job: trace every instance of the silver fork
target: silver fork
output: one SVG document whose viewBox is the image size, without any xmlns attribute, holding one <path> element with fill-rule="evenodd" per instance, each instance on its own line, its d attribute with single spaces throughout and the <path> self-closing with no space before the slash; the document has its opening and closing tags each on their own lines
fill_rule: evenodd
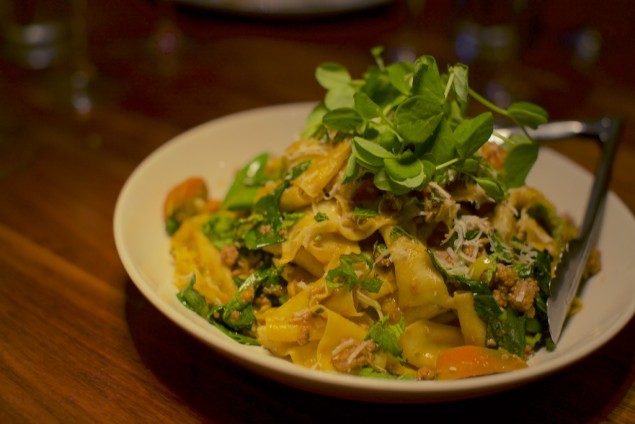
<svg viewBox="0 0 635 424">
<path fill-rule="evenodd" d="M 605 117 L 592 121 L 558 121 L 545 124 L 534 130 L 529 130 L 529 135 L 538 141 L 545 141 L 561 139 L 571 137 L 583 137 L 598 140 L 602 148 L 602 153 L 596 171 L 584 218 L 577 237 L 569 241 L 561 257 L 550 287 L 551 293 L 547 303 L 547 310 L 550 334 L 554 342 L 558 342 L 566 319 L 573 300 L 577 293 L 582 275 L 591 251 L 597 240 L 601 218 L 603 214 L 611 173 L 612 165 L 617 148 L 621 126 L 621 120 L 613 117 Z M 518 131 L 517 129 L 496 129 L 497 133 L 506 136 Z"/>
</svg>

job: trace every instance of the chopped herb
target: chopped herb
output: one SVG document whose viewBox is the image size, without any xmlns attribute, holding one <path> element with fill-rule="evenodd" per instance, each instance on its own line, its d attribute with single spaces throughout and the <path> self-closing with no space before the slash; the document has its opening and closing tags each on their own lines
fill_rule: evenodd
<svg viewBox="0 0 635 424">
<path fill-rule="evenodd" d="M 317 222 L 321 222 L 326 221 L 329 219 L 327 214 L 326 214 L 322 212 L 319 212 L 314 215 L 314 220 Z"/>
<path fill-rule="evenodd" d="M 383 282 L 379 277 L 375 275 L 374 277 L 370 278 L 366 278 L 361 281 L 361 288 L 369 292 L 374 293 L 378 293 L 380 290 L 383 284 Z"/>
<path fill-rule="evenodd" d="M 250 330 L 255 322 L 255 318 L 252 304 L 260 287 L 266 284 L 267 280 L 280 278 L 278 271 L 274 268 L 267 268 L 267 269 L 256 271 L 247 278 L 242 284 L 229 302 L 222 308 L 222 321 L 229 327 L 236 330 Z"/>
<path fill-rule="evenodd" d="M 369 218 L 374 217 L 378 215 L 378 211 L 359 207 L 355 207 L 353 211 L 353 215 L 358 218 Z"/>
<path fill-rule="evenodd" d="M 399 340 L 405 329 L 405 324 L 403 318 L 397 324 L 390 324 L 387 315 L 375 322 L 371 327 L 366 337 L 366 340 L 373 340 L 378 345 L 381 350 L 394 356 L 400 359 L 402 351 Z"/>
<path fill-rule="evenodd" d="M 218 313 L 223 307 L 215 307 L 208 304 L 204 296 L 199 293 L 194 287 L 195 281 L 194 275 L 189 282 L 176 296 L 182 304 L 202 317 L 206 319 L 219 330 L 226 335 L 240 343 L 250 345 L 259 345 L 256 339 L 229 328 L 217 319 Z"/>
<path fill-rule="evenodd" d="M 264 153 L 257 156 L 246 164 L 237 174 L 232 185 L 228 191 L 221 206 L 222 209 L 233 210 L 247 210 L 253 206 L 254 199 L 259 189 L 264 183 L 273 178 L 265 173 L 265 167 L 269 158 L 268 154 Z"/>
<path fill-rule="evenodd" d="M 291 169 L 287 175 L 283 178 L 281 183 L 269 194 L 261 197 L 254 205 L 252 211 L 252 217 L 256 220 L 251 229 L 245 234 L 245 244 L 249 249 L 256 250 L 272 244 L 280 243 L 286 239 L 285 235 L 280 232 L 285 227 L 285 218 L 279 207 L 280 198 L 285 189 L 290 185 L 291 181 L 307 169 L 311 162 L 307 161 L 302 163 Z"/>
<path fill-rule="evenodd" d="M 212 242 L 216 248 L 220 249 L 227 245 L 231 244 L 235 241 L 236 237 L 238 222 L 237 220 L 230 216 L 219 214 L 217 214 L 212 216 L 202 225 L 201 230 L 208 238 Z"/>
<path fill-rule="evenodd" d="M 363 253 L 357 254 L 348 254 L 339 256 L 340 266 L 328 271 L 325 278 L 327 285 L 332 288 L 347 287 L 350 291 L 359 284 L 363 288 L 371 292 L 378 292 L 384 282 L 376 276 L 369 276 L 373 268 L 373 264 L 371 258 L 367 255 Z M 359 264 L 356 269 L 355 264 Z"/>
</svg>

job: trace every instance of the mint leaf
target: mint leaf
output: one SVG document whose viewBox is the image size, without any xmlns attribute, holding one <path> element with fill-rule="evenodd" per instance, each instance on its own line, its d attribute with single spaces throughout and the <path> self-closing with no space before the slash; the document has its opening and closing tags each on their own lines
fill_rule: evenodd
<svg viewBox="0 0 635 424">
<path fill-rule="evenodd" d="M 423 143 L 432 135 L 443 117 L 443 102 L 435 98 L 427 97 L 424 95 L 417 95 L 408 98 L 399 105 L 395 113 L 395 126 L 399 134 L 406 140 L 413 143 Z"/>
<path fill-rule="evenodd" d="M 314 215 L 314 220 L 317 222 L 321 222 L 329 220 L 328 216 L 324 213 L 323 212 L 319 212 Z"/>
<path fill-rule="evenodd" d="M 501 184 L 497 180 L 493 178 L 483 177 L 473 177 L 477 184 L 482 187 L 489 196 L 496 200 L 499 200 L 503 198 L 505 193 L 503 188 Z"/>
<path fill-rule="evenodd" d="M 340 88 L 341 86 L 349 84 L 351 81 L 351 77 L 347 69 L 338 63 L 323 63 L 316 70 L 315 77 L 322 87 L 328 90 Z"/>
<path fill-rule="evenodd" d="M 389 179 L 394 183 L 409 189 L 420 188 L 431 179 L 433 173 L 435 168 L 433 164 L 429 162 L 416 159 L 412 160 L 386 159 L 384 162 L 386 173 Z"/>
<path fill-rule="evenodd" d="M 375 142 L 364 139 L 360 137 L 354 137 L 352 146 L 353 148 L 353 153 L 362 166 L 372 169 L 377 169 L 382 167 L 385 159 L 389 159 L 394 158 L 394 154 L 383 148 L 382 146 Z"/>
<path fill-rule="evenodd" d="M 363 124 L 364 120 L 358 111 L 351 107 L 341 107 L 327 112 L 323 117 L 323 122 L 326 126 L 336 130 L 348 133 L 356 133 Z"/>
<path fill-rule="evenodd" d="M 449 123 L 445 120 L 442 120 L 437 130 L 436 139 L 429 152 L 437 164 L 442 164 L 455 158 L 456 154 L 456 141 L 454 133 L 451 128 Z"/>
<path fill-rule="evenodd" d="M 400 357 L 402 352 L 399 340 L 405 329 L 405 324 L 403 318 L 396 324 L 390 324 L 388 320 L 389 316 L 385 316 L 380 320 L 376 321 L 371 327 L 365 339 L 368 340 L 373 340 L 379 347 L 383 351 L 396 357 Z"/>
<path fill-rule="evenodd" d="M 548 114 L 542 107 L 530 102 L 514 102 L 507 108 L 507 112 L 512 118 L 512 119 L 522 126 L 526 126 L 534 129 L 548 121 Z"/>
<path fill-rule="evenodd" d="M 369 256 L 363 253 L 352 253 L 339 256 L 340 267 L 331 269 L 327 273 L 325 279 L 327 286 L 332 288 L 336 288 L 344 286 L 351 290 L 362 280 L 366 279 L 369 273 L 371 272 L 373 264 Z M 358 274 L 353 264 L 361 263 L 363 266 L 361 277 Z"/>
<path fill-rule="evenodd" d="M 361 288 L 369 292 L 374 293 L 378 293 L 383 285 L 383 281 L 377 276 L 375 276 L 371 278 L 366 278 L 361 281 Z"/>
<path fill-rule="evenodd" d="M 493 115 L 489 112 L 485 112 L 473 118 L 464 120 L 456 129 L 454 133 L 457 145 L 456 146 L 460 158 L 465 159 L 472 155 L 484 144 L 488 141 L 493 131 Z"/>
<path fill-rule="evenodd" d="M 319 131 L 323 124 L 323 117 L 328 111 L 324 103 L 320 103 L 312 109 L 307 118 L 305 122 L 305 126 L 300 135 L 305 138 L 316 137 L 319 133 Z"/>
<path fill-rule="evenodd" d="M 412 85 L 412 93 L 415 95 L 421 95 L 425 98 L 429 99 L 430 102 L 442 104 L 445 100 L 443 83 L 439 73 L 435 58 L 427 55 L 419 58 L 415 61 L 415 72 Z"/>
<path fill-rule="evenodd" d="M 386 69 L 389 79 L 391 83 L 400 93 L 405 94 L 409 94 L 411 90 L 411 78 L 414 71 L 414 66 L 410 63 L 400 62 L 389 65 Z"/>
<path fill-rule="evenodd" d="M 506 185 L 510 188 L 520 187 L 525 184 L 525 180 L 537 159 L 539 150 L 539 146 L 535 143 L 530 143 L 515 145 L 508 154 L 503 167 L 503 174 Z"/>
<path fill-rule="evenodd" d="M 221 205 L 221 209 L 234 210 L 245 210 L 251 208 L 255 197 L 259 189 L 265 182 L 269 180 L 265 172 L 265 166 L 269 158 L 269 154 L 260 154 L 250 161 L 238 172 Z"/>
<path fill-rule="evenodd" d="M 455 93 L 459 101 L 463 104 L 467 103 L 468 97 L 468 68 L 465 64 L 458 63 L 454 66 L 450 67 L 450 71 L 453 77 L 453 81 L 452 86 Z"/>
<path fill-rule="evenodd" d="M 234 242 L 236 237 L 237 226 L 237 222 L 233 217 L 217 214 L 211 216 L 208 221 L 201 226 L 201 230 L 217 249 L 220 249 Z"/>
<path fill-rule="evenodd" d="M 332 110 L 343 108 L 354 108 L 354 100 L 355 90 L 352 86 L 348 85 L 344 85 L 332 89 L 328 91 L 324 99 L 324 102 L 327 109 Z"/>
<path fill-rule="evenodd" d="M 522 147 L 512 154 L 506 171 L 496 172 L 474 156 L 489 139 L 493 131 L 493 112 L 513 121 L 527 134 L 526 128 L 534 128 L 547 120 L 548 116 L 544 108 L 529 102 L 515 102 L 506 109 L 499 107 L 469 87 L 468 81 L 469 67 L 459 62 L 446 68 L 448 72 L 441 74 L 434 56 L 423 55 L 414 62 L 399 62 L 386 65 L 382 57 L 383 47 L 371 49 L 376 65 L 370 66 L 361 79 L 356 80 L 339 64 L 329 63 L 321 65 L 316 72 L 320 84 L 327 89 L 323 107 L 315 108 L 305 132 L 327 141 L 353 138 L 353 152 L 346 165 L 344 184 L 369 173 L 373 174 L 373 182 L 380 190 L 399 195 L 420 187 L 434 177 L 438 183 L 445 184 L 462 175 L 475 179 L 493 198 L 501 198 L 509 188 L 522 185 L 534 162 L 532 148 Z M 466 116 L 470 97 L 489 110 L 471 119 Z M 518 143 L 510 138 L 509 145 L 515 148 Z M 408 159 L 411 155 L 422 163 Z M 316 123 L 321 117 L 321 125 Z"/>
<path fill-rule="evenodd" d="M 354 95 L 354 102 L 355 108 L 364 120 L 370 120 L 381 115 L 381 110 L 377 104 L 364 92 L 359 92 Z"/>
<path fill-rule="evenodd" d="M 375 174 L 373 178 L 373 182 L 376 187 L 380 190 L 388 192 L 392 190 L 391 184 L 386 173 L 385 169 L 379 169 Z"/>
</svg>

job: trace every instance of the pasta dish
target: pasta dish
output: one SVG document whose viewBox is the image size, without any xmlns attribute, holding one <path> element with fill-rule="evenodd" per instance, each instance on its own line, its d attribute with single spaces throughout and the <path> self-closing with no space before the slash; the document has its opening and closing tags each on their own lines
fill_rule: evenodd
<svg viewBox="0 0 635 424">
<path fill-rule="evenodd" d="M 536 127 L 547 120 L 547 112 L 531 102 L 518 102 L 501 109 L 468 87 L 468 67 L 458 63 L 441 73 L 434 57 L 422 56 L 413 63 L 384 64 L 379 47 L 372 51 L 375 62 L 360 79 L 354 79 L 343 66 L 329 62 L 318 67 L 315 76 L 326 92 L 324 100 L 309 114 L 304 132 L 279 155 L 259 154 L 240 168 L 224 198 L 208 192 L 205 180 L 194 176 L 177 184 L 166 196 L 163 214 L 171 245 L 179 301 L 237 342 L 261 346 L 275 355 L 307 368 L 372 377 L 426 380 L 463 378 L 521 369 L 536 350 L 556 348 L 549 335 L 546 311 L 550 282 L 562 250 L 578 229 L 540 191 L 524 183 L 539 150 L 523 129 Z M 519 127 L 512 137 L 496 137 L 494 115 Z M 587 275 L 599 271 L 599 255 L 595 251 L 587 267 Z M 474 101 L 480 113 L 468 118 L 468 101 Z"/>
</svg>

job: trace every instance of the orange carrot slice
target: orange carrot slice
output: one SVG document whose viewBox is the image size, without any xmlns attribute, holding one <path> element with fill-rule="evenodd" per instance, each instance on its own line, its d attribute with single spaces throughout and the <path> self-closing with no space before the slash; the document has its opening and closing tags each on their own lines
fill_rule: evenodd
<svg viewBox="0 0 635 424">
<path fill-rule="evenodd" d="M 522 359 L 501 348 L 497 349 L 492 349 L 479 346 L 467 345 L 457 347 L 448 349 L 440 353 L 437 360 L 437 378 L 443 380 L 458 379 L 506 372 L 526 368 L 528 364 Z"/>
</svg>

